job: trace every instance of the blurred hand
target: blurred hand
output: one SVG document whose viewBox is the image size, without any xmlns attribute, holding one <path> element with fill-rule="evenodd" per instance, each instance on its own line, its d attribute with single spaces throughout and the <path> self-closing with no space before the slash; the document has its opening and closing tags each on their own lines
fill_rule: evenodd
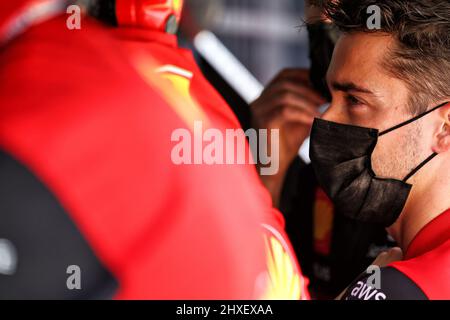
<svg viewBox="0 0 450 320">
<path fill-rule="evenodd" d="M 266 88 L 258 99 L 251 104 L 252 117 L 253 127 L 260 129 L 279 129 L 280 137 L 279 143 L 280 169 L 278 174 L 274 176 L 263 176 L 262 179 L 271 193 L 275 204 L 277 205 L 279 194 L 287 169 L 298 153 L 300 147 L 308 136 L 315 117 L 319 117 L 318 107 L 326 103 L 326 100 L 319 95 L 311 86 L 309 82 L 309 74 L 308 70 L 300 69 L 286 69 L 276 76 Z M 268 150 L 271 150 L 271 146 L 268 146 Z"/>
</svg>

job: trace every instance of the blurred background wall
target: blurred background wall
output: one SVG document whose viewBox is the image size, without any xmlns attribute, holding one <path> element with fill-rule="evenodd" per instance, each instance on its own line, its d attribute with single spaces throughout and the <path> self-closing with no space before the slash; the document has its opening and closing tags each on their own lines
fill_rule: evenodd
<svg viewBox="0 0 450 320">
<path fill-rule="evenodd" d="M 262 84 L 266 84 L 282 69 L 288 67 L 305 67 L 309 66 L 307 35 L 306 28 L 302 27 L 304 12 L 304 0 L 186 0 L 186 7 L 185 24 L 192 26 L 193 25 L 200 30 L 205 29 L 212 31 L 225 45 L 250 71 Z"/>
</svg>

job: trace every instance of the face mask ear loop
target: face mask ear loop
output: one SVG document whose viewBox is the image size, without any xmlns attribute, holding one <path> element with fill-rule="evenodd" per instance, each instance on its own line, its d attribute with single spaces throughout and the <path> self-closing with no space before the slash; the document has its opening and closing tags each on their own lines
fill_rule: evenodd
<svg viewBox="0 0 450 320">
<path fill-rule="evenodd" d="M 393 131 L 409 124 L 421 118 L 438 109 L 444 106 L 450 102 L 445 102 L 429 110 L 424 113 L 413 118 L 407 121 L 395 126 L 380 133 L 379 136 L 380 136 L 384 135 Z"/>
<path fill-rule="evenodd" d="M 438 155 L 438 153 L 434 153 L 430 156 L 420 164 L 407 175 L 403 180 L 403 182 L 406 182 L 422 168 L 429 162 Z"/>
</svg>

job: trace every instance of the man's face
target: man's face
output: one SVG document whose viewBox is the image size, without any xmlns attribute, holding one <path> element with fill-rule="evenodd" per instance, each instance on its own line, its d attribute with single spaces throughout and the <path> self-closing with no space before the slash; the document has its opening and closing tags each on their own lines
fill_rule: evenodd
<svg viewBox="0 0 450 320">
<path fill-rule="evenodd" d="M 408 104 L 410 96 L 410 92 L 404 82 L 391 76 L 383 66 L 383 60 L 388 56 L 388 50 L 396 43 L 389 35 L 357 33 L 342 36 L 336 45 L 331 64 L 328 71 L 327 81 L 332 95 L 332 101 L 331 106 L 324 116 L 324 119 L 340 123 L 379 129 L 381 131 L 388 129 L 413 117 Z M 430 155 L 422 135 L 423 129 L 422 122 L 418 121 L 381 137 L 373 154 L 372 159 L 373 169 L 377 176 L 402 179 L 423 159 Z"/>
</svg>

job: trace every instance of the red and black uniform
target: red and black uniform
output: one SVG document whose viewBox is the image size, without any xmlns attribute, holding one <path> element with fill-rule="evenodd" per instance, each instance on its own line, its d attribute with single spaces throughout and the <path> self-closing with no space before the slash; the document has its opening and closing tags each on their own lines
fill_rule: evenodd
<svg viewBox="0 0 450 320">
<path fill-rule="evenodd" d="M 65 16 L 59 16 L 23 30 L 0 51 L 0 257 L 0 298 L 213 299 L 306 298 L 305 284 L 282 229 L 282 218 L 271 209 L 269 194 L 258 186 L 256 173 L 245 166 L 178 166 L 172 163 L 170 156 L 173 145 L 170 138 L 173 131 L 180 128 L 192 129 L 186 121 L 186 114 L 149 81 L 154 75 L 145 74 L 149 68 L 165 73 L 160 65 L 149 65 L 159 58 L 146 52 L 137 55 L 145 67 L 141 71 L 129 53 L 106 29 L 88 18 L 83 18 L 82 30 L 67 30 Z M 222 113 L 212 106 L 203 112 L 210 126 L 222 129 L 230 123 L 229 112 Z M 1 22 L 7 21 L 22 5 L 35 2 L 24 0 L 0 4 Z M 70 266 L 78 266 L 81 271 L 81 288 L 70 290 L 67 284 Z"/>
<path fill-rule="evenodd" d="M 390 264 L 387 268 L 382 268 L 380 273 L 381 287 L 377 288 L 369 286 L 367 281 L 370 276 L 366 275 L 354 282 L 347 291 L 344 298 L 350 300 L 382 300 L 389 299 L 394 300 L 398 299 L 403 300 L 423 300 L 427 299 L 434 300 L 446 300 L 450 299 L 450 209 L 437 217 L 429 223 L 418 233 L 409 246 L 406 252 L 404 260 Z"/>
</svg>

